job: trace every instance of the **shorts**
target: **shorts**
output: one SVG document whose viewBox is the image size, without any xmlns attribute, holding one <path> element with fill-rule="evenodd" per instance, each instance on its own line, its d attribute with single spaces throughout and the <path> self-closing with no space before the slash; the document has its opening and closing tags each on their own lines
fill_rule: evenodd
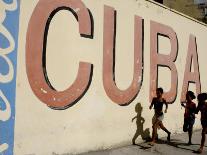
<svg viewBox="0 0 207 155">
<path fill-rule="evenodd" d="M 164 114 L 160 115 L 154 114 L 153 118 L 152 119 L 152 123 L 153 125 L 156 120 L 163 121 L 164 117 Z"/>
<path fill-rule="evenodd" d="M 193 118 L 186 118 L 184 119 L 183 130 L 184 132 L 191 131 L 193 128 L 194 122 L 195 124 L 195 119 Z"/>
</svg>

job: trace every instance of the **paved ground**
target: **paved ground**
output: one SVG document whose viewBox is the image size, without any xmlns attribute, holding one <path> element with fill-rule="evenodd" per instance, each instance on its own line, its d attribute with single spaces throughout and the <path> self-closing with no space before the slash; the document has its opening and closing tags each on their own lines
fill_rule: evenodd
<svg viewBox="0 0 207 155">
<path fill-rule="evenodd" d="M 80 155 L 195 155 L 194 151 L 198 149 L 200 144 L 201 136 L 201 131 L 195 131 L 192 139 L 193 145 L 188 146 L 186 143 L 188 140 L 188 135 L 185 133 L 172 136 L 171 141 L 172 142 L 166 142 L 166 138 L 163 138 L 158 141 L 158 143 L 153 146 L 151 146 L 147 143 L 141 143 L 136 145 L 132 145 L 114 149 L 102 151 L 85 153 Z M 206 141 L 206 146 L 202 155 L 207 155 L 207 143 Z"/>
</svg>

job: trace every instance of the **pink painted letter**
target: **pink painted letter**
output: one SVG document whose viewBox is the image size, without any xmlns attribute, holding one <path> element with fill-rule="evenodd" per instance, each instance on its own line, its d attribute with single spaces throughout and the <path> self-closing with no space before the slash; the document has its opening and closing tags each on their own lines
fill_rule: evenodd
<svg viewBox="0 0 207 155">
<path fill-rule="evenodd" d="M 197 51 L 197 47 L 196 40 L 195 36 L 191 35 L 190 35 L 188 48 L 188 52 L 186 60 L 185 71 L 183 83 L 181 97 L 181 102 L 185 102 L 186 94 L 187 90 L 188 92 L 189 83 L 195 83 L 196 87 L 196 92 L 198 95 L 201 91 L 200 75 L 199 71 L 199 67 Z M 194 71 L 195 72 L 191 72 L 192 63 L 193 63 Z"/>
<path fill-rule="evenodd" d="M 79 33 L 83 36 L 87 36 L 91 35 L 91 22 L 89 13 L 87 9 L 84 5 L 81 0 L 40 0 L 35 8 L 30 20 L 27 32 L 26 45 L 26 67 L 28 79 L 31 87 L 34 93 L 39 99 L 50 107 L 56 109 L 64 109 L 72 105 L 78 101 L 88 88 L 91 74 L 92 72 L 92 64 L 84 62 L 79 62 L 79 68 L 77 77 L 73 84 L 69 88 L 64 91 L 57 91 L 53 88 L 48 79 L 46 71 L 46 57 L 45 55 L 46 49 L 47 31 L 48 33 L 49 24 L 52 18 L 58 11 L 63 9 L 71 11 L 77 19 L 79 24 Z"/>
<path fill-rule="evenodd" d="M 105 6 L 104 9 L 104 37 L 103 58 L 103 83 L 105 91 L 108 97 L 114 102 L 120 105 L 126 105 L 133 101 L 136 96 L 138 93 L 141 87 L 142 81 L 142 72 L 143 62 L 142 58 L 143 44 L 142 46 L 143 40 L 143 28 L 142 30 L 143 21 L 141 17 L 135 16 L 134 21 L 134 71 L 133 80 L 130 86 L 125 90 L 120 90 L 116 85 L 114 77 L 115 53 L 115 35 L 116 27 L 115 25 L 116 21 L 115 14 L 115 10 L 109 6 Z"/>
<path fill-rule="evenodd" d="M 158 83 L 158 67 L 168 67 L 171 71 L 171 87 L 169 91 L 164 93 L 164 97 L 165 97 L 167 102 L 172 104 L 175 100 L 177 95 L 177 88 L 178 80 L 177 71 L 176 67 L 174 63 L 176 59 L 177 55 L 178 47 L 177 38 L 176 34 L 172 28 L 168 26 L 152 21 L 150 23 L 150 53 L 151 51 L 150 60 L 151 65 L 150 72 L 150 102 L 155 94 Z M 158 43 L 158 35 L 165 36 L 163 37 L 168 37 L 171 44 L 171 51 L 169 55 L 159 54 Z"/>
</svg>

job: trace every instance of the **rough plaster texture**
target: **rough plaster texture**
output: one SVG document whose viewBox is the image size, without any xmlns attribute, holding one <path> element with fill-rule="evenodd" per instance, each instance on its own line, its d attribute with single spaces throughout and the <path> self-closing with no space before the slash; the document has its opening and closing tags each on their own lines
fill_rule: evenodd
<svg viewBox="0 0 207 155">
<path fill-rule="evenodd" d="M 113 0 L 83 0 L 84 3 L 91 12 L 94 20 L 94 39 L 81 38 L 78 31 L 78 24 L 73 15 L 69 12 L 64 10 L 57 13 L 51 22 L 48 34 L 47 53 L 47 71 L 51 84 L 58 90 L 66 90 L 74 81 L 77 74 L 79 61 L 91 62 L 94 66 L 93 76 L 91 84 L 88 90 L 81 100 L 70 108 L 63 110 L 53 110 L 41 102 L 34 94 L 31 89 L 26 75 L 25 52 L 26 34 L 29 20 L 38 0 L 29 1 L 22 0 L 20 8 L 20 20 L 17 78 L 16 111 L 15 134 L 15 140 L 14 155 L 36 154 L 41 155 L 48 155 L 55 151 L 56 154 L 71 153 L 78 153 L 110 148 L 126 145 L 130 144 L 133 137 L 137 129 L 136 121 L 132 122 L 132 118 L 137 115 L 134 107 L 140 102 L 143 110 L 138 113 L 144 118 L 143 131 L 151 127 L 151 119 L 154 112 L 149 110 L 150 56 L 150 21 L 152 20 L 169 26 L 173 28 L 177 35 L 179 47 L 177 59 L 175 63 L 178 73 L 178 86 L 177 97 L 174 103 L 170 105 L 168 112 L 165 116 L 164 123 L 168 129 L 174 133 L 178 133 L 182 132 L 183 115 L 185 109 L 181 109 L 180 100 L 186 60 L 189 38 L 190 34 L 196 35 L 200 73 L 201 87 L 202 91 L 207 91 L 206 76 L 206 36 L 207 31 L 206 27 L 194 21 L 179 15 L 159 6 L 144 0 Z M 104 91 L 102 78 L 103 70 L 102 66 L 103 62 L 103 36 L 104 4 L 113 7 L 117 10 L 116 49 L 116 59 L 115 76 L 117 86 L 121 89 L 126 89 L 132 81 L 133 73 L 134 29 L 134 15 L 144 18 L 144 64 L 143 81 L 141 89 L 138 95 L 130 105 L 126 106 L 120 106 L 110 100 Z M 170 87 L 170 71 L 166 68 L 160 68 L 158 85 L 163 87 L 166 92 Z M 160 38 L 159 45 L 160 53 L 167 54 L 170 49 L 170 44 L 168 38 Z M 195 128 L 200 128 L 198 116 L 196 121 Z M 195 91 L 195 86 L 190 83 L 190 89 Z M 142 142 L 142 138 L 138 138 L 136 142 Z M 160 132 L 160 136 L 164 136 L 164 132 Z"/>
</svg>

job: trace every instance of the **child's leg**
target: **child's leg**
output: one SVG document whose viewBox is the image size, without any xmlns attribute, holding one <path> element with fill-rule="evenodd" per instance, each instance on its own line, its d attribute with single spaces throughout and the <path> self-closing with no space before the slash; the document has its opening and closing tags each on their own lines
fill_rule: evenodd
<svg viewBox="0 0 207 155">
<path fill-rule="evenodd" d="M 184 119 L 183 130 L 183 132 L 187 132 L 188 130 L 188 126 L 189 128 L 188 124 L 187 119 Z"/>
<path fill-rule="evenodd" d="M 153 125 L 152 139 L 152 142 L 155 142 L 156 137 L 157 133 L 157 129 L 159 124 L 159 120 L 156 120 Z"/>
<path fill-rule="evenodd" d="M 203 128 L 202 132 L 202 136 L 200 149 L 203 150 L 204 144 L 205 146 L 205 141 L 206 137 L 207 127 L 206 127 L 204 128 Z"/>
<path fill-rule="evenodd" d="M 161 124 L 159 124 L 161 129 L 167 133 L 170 133 L 164 126 L 162 122 L 159 123 Z"/>
<path fill-rule="evenodd" d="M 188 144 L 192 144 L 192 140 L 191 142 L 192 136 L 192 129 L 189 129 L 188 133 L 189 139 Z"/>
<path fill-rule="evenodd" d="M 189 127 L 188 132 L 189 140 L 188 144 L 192 144 L 191 138 L 192 140 L 193 127 L 195 120 L 193 119 L 191 120 L 189 120 Z"/>
<path fill-rule="evenodd" d="M 170 136 L 171 132 L 165 128 L 162 122 L 159 123 L 161 124 L 159 124 L 162 130 L 166 132 L 168 135 L 167 140 L 170 141 Z"/>
</svg>

